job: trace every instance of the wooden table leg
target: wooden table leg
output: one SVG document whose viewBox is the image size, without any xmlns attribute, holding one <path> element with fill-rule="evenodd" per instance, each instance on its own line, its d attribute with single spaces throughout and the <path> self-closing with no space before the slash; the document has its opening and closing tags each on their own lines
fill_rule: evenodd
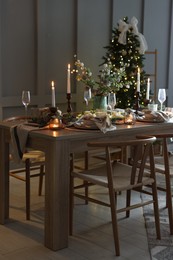
<svg viewBox="0 0 173 260">
<path fill-rule="evenodd" d="M 69 232 L 68 227 L 69 195 L 69 174 L 70 166 L 69 149 L 69 145 L 67 141 L 54 141 L 50 140 L 46 153 L 46 163 L 45 186 L 45 246 L 55 251 L 64 248 L 68 246 L 68 234 Z"/>
</svg>

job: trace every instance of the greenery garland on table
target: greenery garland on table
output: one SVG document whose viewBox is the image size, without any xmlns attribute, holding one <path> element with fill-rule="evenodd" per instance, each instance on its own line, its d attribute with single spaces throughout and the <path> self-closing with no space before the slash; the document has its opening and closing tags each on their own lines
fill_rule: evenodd
<svg viewBox="0 0 173 260">
<path fill-rule="evenodd" d="M 122 80 L 122 79 L 127 77 L 126 76 L 125 67 L 117 68 L 109 59 L 104 65 L 103 63 L 102 69 L 100 69 L 98 76 L 98 80 L 94 79 L 92 72 L 90 68 L 85 66 L 83 62 L 82 63 L 79 59 L 75 59 L 75 68 L 74 72 L 76 73 L 76 80 L 83 83 L 87 89 L 90 88 L 93 95 L 98 96 L 106 96 L 111 92 L 116 93 L 123 87 Z M 126 82 L 126 84 L 130 84 L 130 82 Z"/>
</svg>

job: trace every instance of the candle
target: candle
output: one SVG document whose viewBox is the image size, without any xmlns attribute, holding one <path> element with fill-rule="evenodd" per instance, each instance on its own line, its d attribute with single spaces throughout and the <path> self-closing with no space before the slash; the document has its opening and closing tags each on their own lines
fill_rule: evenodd
<svg viewBox="0 0 173 260">
<path fill-rule="evenodd" d="M 68 64 L 67 75 L 67 93 L 70 94 L 71 92 L 71 85 L 70 82 L 71 84 L 70 79 L 70 64 Z"/>
<path fill-rule="evenodd" d="M 147 88 L 146 95 L 146 99 L 149 100 L 149 96 L 150 88 L 150 78 L 148 78 L 147 83 Z"/>
<path fill-rule="evenodd" d="M 140 68 L 138 68 L 137 77 L 137 92 L 140 92 Z"/>
<path fill-rule="evenodd" d="M 55 107 L 55 86 L 54 81 L 51 82 L 52 96 L 52 107 Z"/>
</svg>

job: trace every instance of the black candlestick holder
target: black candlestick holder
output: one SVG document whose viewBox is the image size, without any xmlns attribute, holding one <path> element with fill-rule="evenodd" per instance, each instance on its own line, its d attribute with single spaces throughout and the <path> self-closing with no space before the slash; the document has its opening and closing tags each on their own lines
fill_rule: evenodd
<svg viewBox="0 0 173 260">
<path fill-rule="evenodd" d="M 150 99 L 145 99 L 144 102 L 145 107 L 148 107 L 148 105 L 153 103 L 153 101 L 150 97 Z"/>
<path fill-rule="evenodd" d="M 67 93 L 66 97 L 67 99 L 67 112 L 70 113 L 72 112 L 71 101 L 71 93 Z"/>
<path fill-rule="evenodd" d="M 57 107 L 51 107 L 49 108 L 50 112 L 51 116 L 52 116 L 56 115 L 57 109 Z"/>
<path fill-rule="evenodd" d="M 138 90 L 136 93 L 136 100 L 134 108 L 135 108 L 136 112 L 137 115 L 140 108 L 139 102 L 140 98 L 140 93 Z"/>
<path fill-rule="evenodd" d="M 149 106 L 147 105 L 151 102 L 150 101 L 149 99 L 144 99 L 144 106 L 147 107 Z"/>
</svg>

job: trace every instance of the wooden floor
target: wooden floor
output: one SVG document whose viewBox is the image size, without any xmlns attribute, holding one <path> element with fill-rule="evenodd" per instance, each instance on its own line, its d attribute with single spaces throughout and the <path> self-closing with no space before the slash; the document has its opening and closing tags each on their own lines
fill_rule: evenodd
<svg viewBox="0 0 173 260">
<path fill-rule="evenodd" d="M 112 232 L 109 209 L 104 207 L 89 203 L 89 205 L 85 205 L 80 201 L 75 201 L 74 232 L 74 236 L 69 238 L 69 247 L 58 252 L 54 252 L 44 247 L 43 243 L 44 239 L 43 235 L 44 231 L 43 227 L 44 217 L 44 193 L 40 198 L 37 194 L 38 183 L 36 178 L 32 179 L 31 218 L 30 222 L 25 220 L 24 186 L 25 185 L 21 181 L 15 180 L 13 177 L 10 182 L 10 222 L 4 226 L 0 224 L 0 259 L 21 260 L 19 259 L 32 260 L 36 260 L 40 259 L 45 260 L 61 259 L 64 260 L 68 259 L 72 260 L 97 259 L 112 259 L 125 260 L 129 259 L 138 260 L 146 260 L 150 259 L 148 248 L 145 225 L 143 215 L 143 211 L 140 209 L 133 210 L 130 219 L 122 219 L 123 215 L 119 215 L 119 226 L 121 253 L 121 257 L 115 257 Z M 106 197 L 106 192 L 94 186 L 89 190 L 95 195 Z M 124 194 L 119 196 L 120 202 L 122 201 Z M 136 200 L 135 195 L 132 199 Z"/>
</svg>

